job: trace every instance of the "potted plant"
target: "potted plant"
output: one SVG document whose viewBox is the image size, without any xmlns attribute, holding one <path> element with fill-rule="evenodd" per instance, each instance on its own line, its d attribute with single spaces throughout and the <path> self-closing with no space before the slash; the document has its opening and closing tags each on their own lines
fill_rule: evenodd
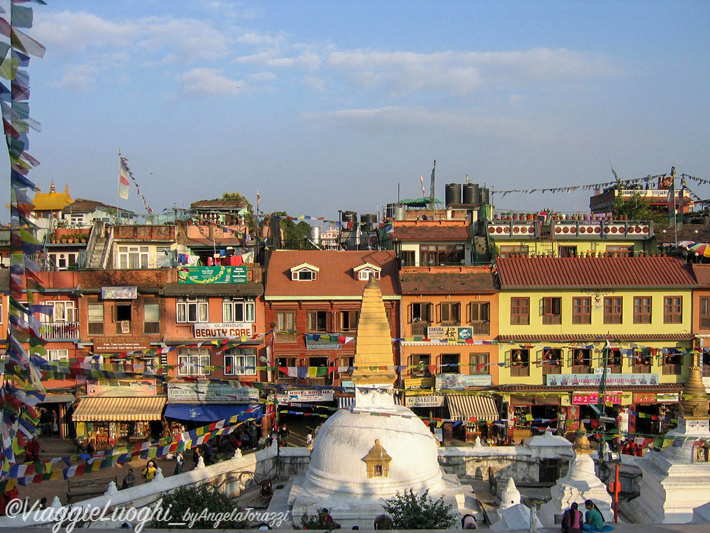
<svg viewBox="0 0 710 533">
<path fill-rule="evenodd" d="M 75 240 L 75 236 L 74 234 L 71 234 L 67 235 L 67 240 L 69 243 L 73 243 Z"/>
<path fill-rule="evenodd" d="M 57 236 L 55 232 L 53 232 L 49 234 L 49 239 L 51 243 L 56 243 L 57 241 Z"/>
</svg>

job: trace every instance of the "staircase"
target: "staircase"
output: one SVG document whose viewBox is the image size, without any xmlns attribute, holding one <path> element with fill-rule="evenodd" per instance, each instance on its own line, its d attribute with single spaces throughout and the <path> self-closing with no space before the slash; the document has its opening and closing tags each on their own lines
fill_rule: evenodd
<svg viewBox="0 0 710 533">
<path fill-rule="evenodd" d="M 89 269 L 105 269 L 108 261 L 110 248 L 112 241 L 113 234 L 112 229 L 107 237 L 106 232 L 106 224 L 101 220 L 94 221 L 89 241 L 87 245 L 84 268 Z"/>
</svg>

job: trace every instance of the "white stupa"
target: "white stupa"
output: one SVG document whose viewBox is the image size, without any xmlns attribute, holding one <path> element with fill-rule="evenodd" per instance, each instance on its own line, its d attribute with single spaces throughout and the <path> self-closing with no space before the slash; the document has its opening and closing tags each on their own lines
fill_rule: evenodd
<svg viewBox="0 0 710 533">
<path fill-rule="evenodd" d="M 360 519 L 366 525 L 383 512 L 382 500 L 411 489 L 420 493 L 428 489 L 430 495 L 436 498 L 442 496 L 458 510 L 468 512 L 475 506 L 471 486 L 461 486 L 456 476 L 445 474 L 439 464 L 437 457 L 438 443 L 428 428 L 409 408 L 395 404 L 393 384 L 397 374 L 392 370 L 393 356 L 390 331 L 379 286 L 372 277 L 364 291 L 357 333 L 356 366 L 352 379 L 355 385 L 355 403 L 351 409 L 338 411 L 323 424 L 314 441 L 309 468 L 305 474 L 294 479 L 289 497 L 292 514 L 296 520 L 305 512 L 312 514 L 319 509 L 327 507 L 336 521 Z"/>
<path fill-rule="evenodd" d="M 542 524 L 536 516 L 532 509 L 521 503 L 521 495 L 516 486 L 513 477 L 508 479 L 505 488 L 501 494 L 499 506 L 496 511 L 496 517 L 492 519 L 493 523 L 491 524 L 490 529 L 507 531 L 516 530 L 529 530 L 541 528 Z"/>
<path fill-rule="evenodd" d="M 708 414 L 708 405 L 699 362 L 699 354 L 695 354 L 688 378 L 683 389 L 683 398 L 679 405 L 680 411 L 677 428 L 666 434 L 666 439 L 672 440 L 674 444 L 662 448 L 660 452 L 652 451 L 636 462 L 642 471 L 639 497 L 623 505 L 623 512 L 633 518 L 635 522 L 651 524 L 676 524 L 687 523 L 693 520 L 693 510 L 710 502 L 710 465 L 708 461 L 710 449 L 710 418 Z"/>
<path fill-rule="evenodd" d="M 541 506 L 539 516 L 544 525 L 555 526 L 555 515 L 560 515 L 570 508 L 573 502 L 577 502 L 580 510 L 584 510 L 584 501 L 589 500 L 594 501 L 606 522 L 612 522 L 614 517 L 612 506 L 612 497 L 608 492 L 605 484 L 595 475 L 595 464 L 591 456 L 592 451 L 585 433 L 576 437 L 574 446 L 575 458 L 571 461 L 567 475 L 557 480 L 556 485 L 551 488 L 551 500 Z"/>
</svg>

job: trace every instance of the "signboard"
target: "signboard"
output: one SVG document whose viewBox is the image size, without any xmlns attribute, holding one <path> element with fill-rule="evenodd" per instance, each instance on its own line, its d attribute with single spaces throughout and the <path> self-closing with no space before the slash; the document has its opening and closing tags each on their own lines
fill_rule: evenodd
<svg viewBox="0 0 710 533">
<path fill-rule="evenodd" d="M 197 339 L 212 339 L 232 337 L 250 337 L 256 334 L 255 324 L 251 323 L 193 323 L 193 336 Z"/>
<path fill-rule="evenodd" d="M 471 375 L 448 373 L 436 375 L 436 384 L 435 388 L 438 390 L 463 390 L 470 387 L 490 387 L 492 384 L 492 375 Z"/>
<path fill-rule="evenodd" d="M 463 341 L 473 338 L 473 327 L 446 326 L 444 327 L 427 327 L 427 338 L 431 340 L 446 340 L 454 342 Z"/>
<path fill-rule="evenodd" d="M 406 389 L 417 388 L 430 388 L 434 386 L 434 381 L 435 381 L 433 377 L 422 377 L 418 378 L 405 378 L 404 381 Z"/>
<path fill-rule="evenodd" d="M 251 403 L 259 399 L 259 393 L 257 389 L 250 387 L 239 387 L 231 382 L 217 383 L 219 382 L 198 382 L 194 383 L 167 383 L 168 403 L 219 403 L 223 404 L 234 403 Z"/>
<path fill-rule="evenodd" d="M 407 395 L 405 398 L 405 406 L 410 407 L 442 407 L 444 404 L 444 395 L 423 395 L 411 396 Z"/>
<path fill-rule="evenodd" d="M 603 374 L 557 374 L 559 375 L 547 374 L 547 386 L 571 386 L 569 387 L 582 386 L 599 387 Z M 659 385 L 659 375 L 655 373 L 623 374 L 611 374 L 607 373 L 605 381 L 607 387 L 626 386 L 655 385 Z"/>
<path fill-rule="evenodd" d="M 351 381 L 341 380 L 341 386 L 344 390 L 346 392 L 354 392 L 355 386 L 353 381 Z"/>
<path fill-rule="evenodd" d="M 334 398 L 334 392 L 331 390 L 289 390 L 284 393 L 278 393 L 276 396 L 278 402 L 281 403 L 300 402 L 307 403 L 328 402 L 332 402 Z"/>
<path fill-rule="evenodd" d="M 656 393 L 656 401 L 659 403 L 671 403 L 680 401 L 679 393 Z"/>
<path fill-rule="evenodd" d="M 657 399 L 655 393 L 634 393 L 632 399 L 632 404 L 647 404 L 656 403 Z"/>
<path fill-rule="evenodd" d="M 129 286 L 127 287 L 102 287 L 101 291 L 101 297 L 105 300 L 109 299 L 113 300 L 124 299 L 137 299 L 137 286 Z"/>
<path fill-rule="evenodd" d="M 146 397 L 157 396 L 156 383 L 155 379 L 121 379 L 117 380 L 87 380 L 87 396 L 92 397 Z"/>
<path fill-rule="evenodd" d="M 306 349 L 309 350 L 340 350 L 342 347 L 342 345 L 336 342 L 331 341 L 336 337 L 332 337 L 329 335 L 323 335 L 322 337 L 318 338 L 309 335 L 305 337 Z"/>
<path fill-rule="evenodd" d="M 247 266 L 201 266 L 199 267 L 178 267 L 178 283 L 185 284 L 204 284 L 227 283 L 247 283 Z"/>
<path fill-rule="evenodd" d="M 149 350 L 150 346 L 149 338 L 144 336 L 139 336 L 121 335 L 123 336 L 101 337 L 94 337 L 94 352 L 101 353 L 107 353 L 128 352 Z"/>
<path fill-rule="evenodd" d="M 598 403 L 599 396 L 597 392 L 573 392 L 572 397 L 572 404 L 577 405 L 594 405 Z M 604 396 L 604 404 L 610 403 L 615 404 L 622 404 L 623 392 L 607 392 Z"/>
</svg>

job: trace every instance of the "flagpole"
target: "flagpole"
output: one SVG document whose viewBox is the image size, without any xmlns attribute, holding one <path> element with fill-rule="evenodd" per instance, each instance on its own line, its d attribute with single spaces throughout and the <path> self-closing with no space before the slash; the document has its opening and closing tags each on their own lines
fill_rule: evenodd
<svg viewBox="0 0 710 533">
<path fill-rule="evenodd" d="M 119 225 L 120 199 L 120 192 L 121 182 L 120 178 L 121 168 L 121 151 L 119 148 L 118 152 L 119 160 L 119 178 L 117 188 L 117 195 L 116 216 L 115 225 Z"/>
</svg>

